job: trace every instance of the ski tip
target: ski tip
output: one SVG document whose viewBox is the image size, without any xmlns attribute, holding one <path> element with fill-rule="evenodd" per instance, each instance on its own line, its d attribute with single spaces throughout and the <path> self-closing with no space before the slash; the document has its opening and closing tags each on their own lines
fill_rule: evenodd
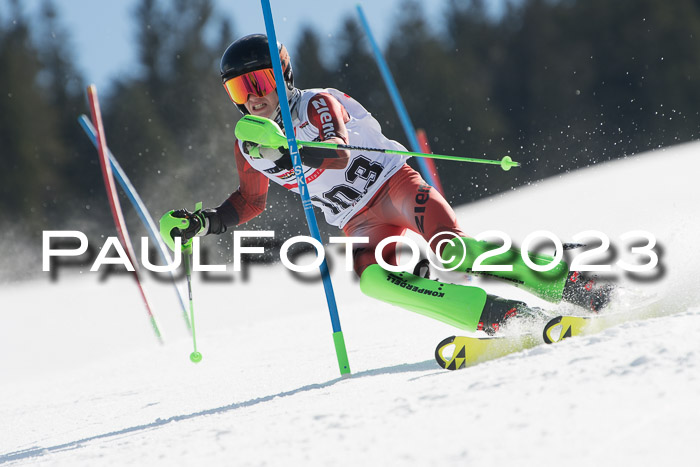
<svg viewBox="0 0 700 467">
<path fill-rule="evenodd" d="M 546 344 L 556 343 L 568 338 L 580 335 L 586 332 L 588 325 L 591 321 L 591 317 L 568 316 L 557 316 L 548 321 L 543 330 L 543 339 Z"/>
<path fill-rule="evenodd" d="M 550 344 L 560 341 L 559 336 L 556 336 L 555 334 L 562 320 L 563 316 L 557 316 L 548 321 L 544 327 L 543 332 L 543 339 L 546 344 Z"/>
<path fill-rule="evenodd" d="M 464 358 L 459 358 L 460 364 L 456 364 L 460 355 L 454 343 L 456 336 L 450 336 L 439 343 L 436 348 L 435 353 L 435 359 L 439 366 L 448 370 L 455 370 L 463 368 L 465 366 L 465 362 Z M 447 357 L 442 353 L 452 346 L 449 358 Z M 464 352 L 464 348 L 462 348 L 460 352 Z"/>
</svg>

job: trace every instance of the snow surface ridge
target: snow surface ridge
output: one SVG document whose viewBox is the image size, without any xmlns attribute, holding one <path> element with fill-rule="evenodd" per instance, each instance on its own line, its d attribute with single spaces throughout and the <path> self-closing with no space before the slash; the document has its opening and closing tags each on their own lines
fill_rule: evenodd
<svg viewBox="0 0 700 467">
<path fill-rule="evenodd" d="M 630 322 L 552 346 L 541 346 L 453 373 L 439 369 L 432 356 L 436 344 L 456 329 L 362 296 L 353 275 L 336 266 L 332 274 L 354 376 L 340 379 L 333 351 L 330 325 L 320 282 L 301 282 L 280 266 L 253 266 L 246 279 L 232 274 L 223 284 L 195 278 L 194 289 L 199 347 L 205 359 L 197 366 L 188 361 L 191 344 L 169 285 L 146 281 L 167 344 L 157 345 L 130 277 L 117 276 L 103 281 L 88 273 L 50 283 L 48 279 L 4 287 L 0 349 L 0 465 L 360 465 L 433 465 L 447 463 L 484 466 L 511 464 L 521 466 L 693 465 L 696 456 L 695 439 L 700 431 L 700 345 L 700 300 L 694 278 L 698 262 L 697 233 L 700 229 L 693 178 L 700 164 L 696 143 L 591 168 L 458 209 L 461 227 L 472 235 L 487 229 L 503 229 L 516 243 L 533 230 L 548 229 L 566 241 L 582 230 L 597 229 L 609 236 L 616 249 L 613 258 L 625 257 L 626 246 L 617 244 L 620 233 L 643 228 L 658 237 L 661 265 L 650 278 L 613 273 L 622 285 L 662 296 L 664 316 Z M 537 302 L 523 291 L 489 283 L 492 290 Z"/>
</svg>

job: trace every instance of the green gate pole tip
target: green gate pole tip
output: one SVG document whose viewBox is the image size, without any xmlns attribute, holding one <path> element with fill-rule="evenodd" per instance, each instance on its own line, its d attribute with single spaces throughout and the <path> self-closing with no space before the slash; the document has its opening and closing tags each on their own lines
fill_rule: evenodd
<svg viewBox="0 0 700 467">
<path fill-rule="evenodd" d="M 351 373 L 348 356 L 342 331 L 338 331 L 333 333 L 333 338 L 337 354 L 339 367 L 342 376 L 349 376 Z"/>
<path fill-rule="evenodd" d="M 164 342 L 161 334 L 154 317 L 152 316 L 151 315 L 150 320 L 151 324 L 155 333 L 160 344 L 163 344 Z"/>
</svg>

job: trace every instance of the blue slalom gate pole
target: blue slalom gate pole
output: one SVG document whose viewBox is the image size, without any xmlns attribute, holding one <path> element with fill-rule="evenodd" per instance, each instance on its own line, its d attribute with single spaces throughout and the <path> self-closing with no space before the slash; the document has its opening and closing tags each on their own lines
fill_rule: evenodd
<svg viewBox="0 0 700 467">
<path fill-rule="evenodd" d="M 322 243 L 320 234 L 309 194 L 306 180 L 304 175 L 297 143 L 293 129 L 293 123 L 286 95 L 286 87 L 278 51 L 273 17 L 269 0 L 261 0 L 272 65 L 274 71 L 279 103 L 289 150 L 298 184 L 298 187 L 311 236 Z M 341 375 L 350 374 L 350 368 L 343 335 L 338 314 L 337 306 L 332 284 L 326 260 L 324 259 L 320 266 L 321 273 L 333 330 L 333 338 Z"/>
<path fill-rule="evenodd" d="M 361 5 L 357 4 L 357 10 L 363 27 L 370 42 L 374 56 L 384 81 L 401 122 L 413 152 L 422 152 L 421 147 L 417 139 L 415 130 L 411 121 L 388 66 L 373 36 Z M 417 161 L 423 176 L 430 185 L 437 188 L 441 185 L 434 177 L 426 160 L 418 158 Z"/>
<path fill-rule="evenodd" d="M 133 185 L 111 151 L 107 148 L 108 156 L 112 171 L 127 197 L 133 206 L 145 227 L 151 239 L 156 245 L 162 259 L 169 267 L 172 263 L 167 248 L 159 234 L 159 230 L 149 213 L 144 203 Z M 95 129 L 90 120 L 86 115 L 80 115 L 78 121 L 86 134 L 94 145 L 97 146 L 97 137 Z M 191 327 L 187 312 L 187 307 L 183 298 L 175 283 L 174 274 L 170 272 L 173 283 L 183 314 L 187 326 L 191 331 Z"/>
</svg>

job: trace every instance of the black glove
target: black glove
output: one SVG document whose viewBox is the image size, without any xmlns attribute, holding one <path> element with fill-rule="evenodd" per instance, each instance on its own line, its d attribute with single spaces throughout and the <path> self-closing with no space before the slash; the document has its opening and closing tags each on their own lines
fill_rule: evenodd
<svg viewBox="0 0 700 467">
<path fill-rule="evenodd" d="M 272 161 L 279 167 L 286 170 L 291 170 L 293 166 L 290 154 L 287 148 L 281 146 L 278 148 L 273 148 L 263 147 L 251 142 L 245 141 L 243 144 L 245 150 L 253 159 L 264 159 Z"/>
<path fill-rule="evenodd" d="M 293 163 L 289 152 L 286 148 L 280 147 L 279 149 L 284 151 L 283 155 L 274 162 L 279 167 L 285 170 L 293 170 Z"/>
<path fill-rule="evenodd" d="M 172 217 L 187 219 L 189 221 L 186 227 L 183 222 L 183 228 L 172 229 L 171 236 L 180 236 L 183 244 L 187 243 L 192 237 L 207 235 L 209 223 L 204 212 L 200 210 L 194 212 L 191 212 L 186 209 L 172 211 Z"/>
</svg>

